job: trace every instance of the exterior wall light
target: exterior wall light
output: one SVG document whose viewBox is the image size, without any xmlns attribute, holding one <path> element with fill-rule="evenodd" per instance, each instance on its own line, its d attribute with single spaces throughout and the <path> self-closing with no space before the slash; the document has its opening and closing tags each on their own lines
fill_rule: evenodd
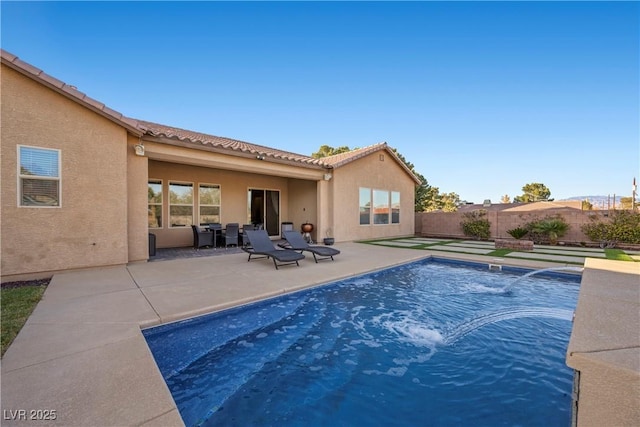
<svg viewBox="0 0 640 427">
<path fill-rule="evenodd" d="M 144 156 L 145 152 L 145 148 L 143 144 L 141 143 L 137 143 L 139 144 L 134 145 L 135 154 L 138 156 Z"/>
</svg>

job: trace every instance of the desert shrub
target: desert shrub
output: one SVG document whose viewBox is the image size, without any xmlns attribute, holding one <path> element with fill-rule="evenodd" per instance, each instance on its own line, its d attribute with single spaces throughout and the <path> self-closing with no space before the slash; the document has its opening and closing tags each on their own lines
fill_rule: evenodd
<svg viewBox="0 0 640 427">
<path fill-rule="evenodd" d="M 529 230 L 529 234 L 534 243 L 550 243 L 555 245 L 560 237 L 564 236 L 570 227 L 570 226 L 561 215 L 557 215 L 553 216 L 547 216 L 541 219 L 538 219 L 527 223 L 525 227 Z"/>
<path fill-rule="evenodd" d="M 477 240 L 487 240 L 490 236 L 490 222 L 486 217 L 486 210 L 476 210 L 463 214 L 463 220 L 460 224 L 464 234 L 466 236 L 472 237 Z"/>
<path fill-rule="evenodd" d="M 581 229 L 586 236 L 593 241 L 599 242 L 601 247 L 615 247 L 616 243 L 621 243 L 640 244 L 640 212 L 636 212 L 628 210 L 622 210 L 620 211 L 613 211 L 609 219 L 605 221 L 599 216 L 595 216 L 591 217 L 591 222 L 582 226 Z"/>
<path fill-rule="evenodd" d="M 507 230 L 507 233 L 516 239 L 520 239 L 522 238 L 529 233 L 529 230 L 525 228 L 519 227 L 509 230 Z"/>
</svg>

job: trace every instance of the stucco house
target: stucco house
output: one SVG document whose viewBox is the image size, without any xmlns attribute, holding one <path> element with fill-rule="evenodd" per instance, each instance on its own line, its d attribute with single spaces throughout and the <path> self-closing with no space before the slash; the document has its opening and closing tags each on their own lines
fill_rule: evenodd
<svg viewBox="0 0 640 427">
<path fill-rule="evenodd" d="M 236 140 L 214 136 L 127 117 L 3 50 L 1 54 L 1 269 L 2 281 L 50 275 L 59 271 L 146 261 L 149 257 L 149 233 L 155 234 L 157 248 L 193 245 L 192 224 L 262 222 L 271 236 L 279 237 L 282 222 L 291 222 L 296 230 L 306 221 L 314 225 L 313 240 L 320 240 L 328 234 L 341 241 L 410 235 L 414 233 L 414 189 L 420 182 L 385 142 L 338 155 L 320 159 Z"/>
</svg>

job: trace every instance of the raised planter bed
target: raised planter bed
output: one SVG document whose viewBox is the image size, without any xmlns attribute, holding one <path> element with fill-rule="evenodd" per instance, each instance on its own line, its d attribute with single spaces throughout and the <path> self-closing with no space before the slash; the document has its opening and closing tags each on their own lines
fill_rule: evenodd
<svg viewBox="0 0 640 427">
<path fill-rule="evenodd" d="M 501 249 L 505 248 L 520 251 L 533 251 L 534 245 L 533 241 L 529 240 L 504 239 L 503 239 L 495 239 L 495 249 Z"/>
</svg>

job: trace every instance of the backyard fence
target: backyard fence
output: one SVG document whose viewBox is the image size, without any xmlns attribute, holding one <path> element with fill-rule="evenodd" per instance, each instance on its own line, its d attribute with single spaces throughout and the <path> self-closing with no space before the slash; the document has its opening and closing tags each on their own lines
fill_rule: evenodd
<svg viewBox="0 0 640 427">
<path fill-rule="evenodd" d="M 513 238 L 506 231 L 523 226 L 527 223 L 550 216 L 561 215 L 569 225 L 568 232 L 558 241 L 573 244 L 581 244 L 594 245 L 600 243 L 591 241 L 581 230 L 582 225 L 592 222 L 591 217 L 596 216 L 601 218 L 608 215 L 608 211 L 584 211 L 568 208 L 557 208 L 522 212 L 496 211 L 487 210 L 485 218 L 491 223 L 489 240 Z M 419 212 L 415 214 L 416 235 L 427 237 L 450 238 L 469 239 L 469 236 L 465 236 L 460 225 L 464 218 L 464 212 Z"/>
</svg>

